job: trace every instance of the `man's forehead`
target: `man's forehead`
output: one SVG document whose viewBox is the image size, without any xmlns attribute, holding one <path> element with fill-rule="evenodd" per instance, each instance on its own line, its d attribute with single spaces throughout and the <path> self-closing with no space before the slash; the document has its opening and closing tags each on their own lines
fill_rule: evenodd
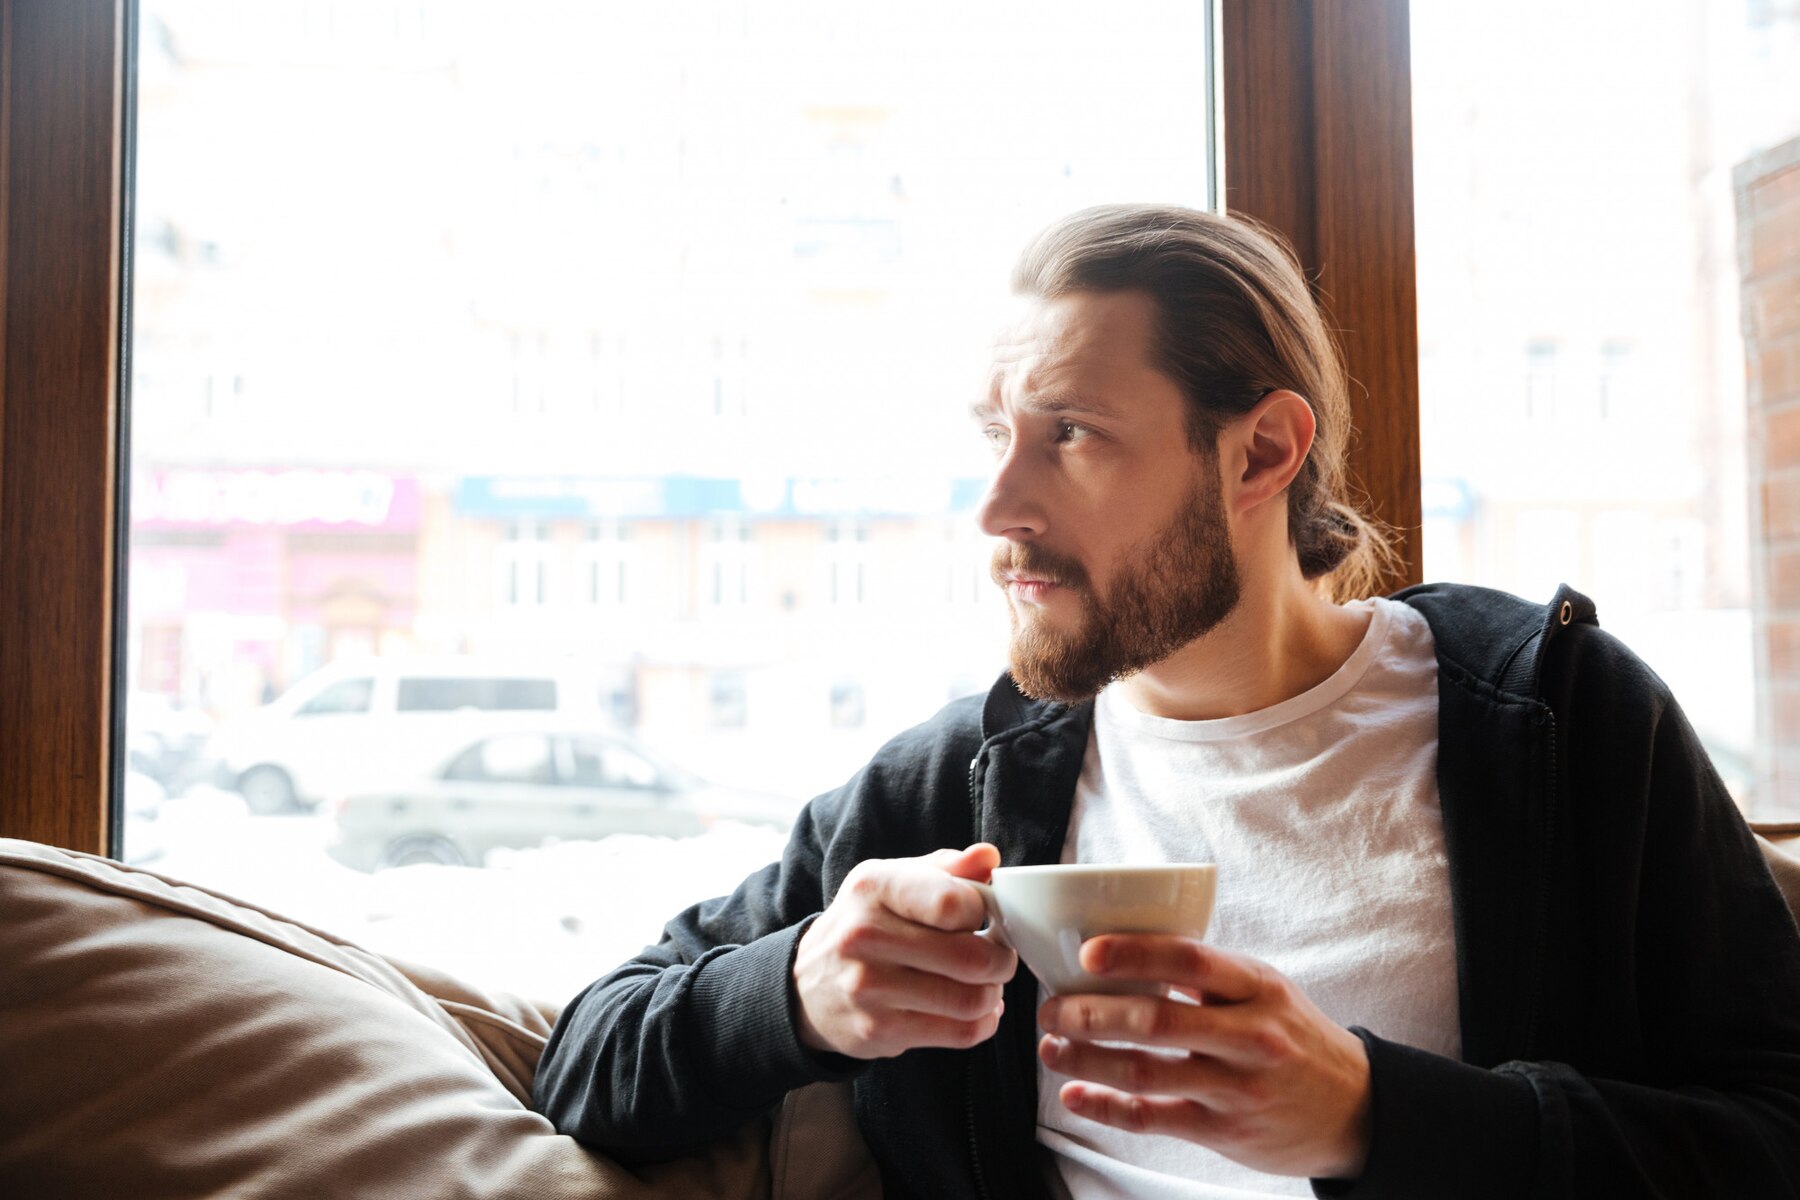
<svg viewBox="0 0 1800 1200">
<path fill-rule="evenodd" d="M 1002 320 L 993 341 L 995 359 L 1013 359 L 1042 350 L 1081 332 L 1084 325 L 1079 319 L 1081 312 L 1087 305 L 1085 300 L 1072 295 L 1045 297 L 1030 295 L 1014 295 L 1002 313 Z"/>
<path fill-rule="evenodd" d="M 991 347 L 991 378 L 997 384 L 1002 377 L 1087 369 L 1134 370 L 1149 368 L 1149 352 L 1156 308 L 1148 295 L 1137 292 L 1076 292 L 1048 298 L 1033 296 L 1014 297 Z"/>
</svg>

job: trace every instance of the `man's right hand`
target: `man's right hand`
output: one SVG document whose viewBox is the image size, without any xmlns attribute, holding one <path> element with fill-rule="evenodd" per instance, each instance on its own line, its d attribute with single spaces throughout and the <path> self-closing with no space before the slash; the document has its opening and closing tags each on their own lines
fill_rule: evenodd
<svg viewBox="0 0 1800 1200">
<path fill-rule="evenodd" d="M 1002 1010 L 1002 985 L 1013 976 L 1018 962 L 1013 951 L 976 933 L 987 915 L 979 892 L 958 879 L 985 881 L 1000 859 L 996 847 L 980 842 L 961 851 L 945 849 L 920 858 L 864 861 L 851 870 L 829 908 L 810 926 L 797 947 L 793 976 L 799 1002 L 799 1038 L 808 1048 L 867 1059 L 892 1056 L 916 1047 L 969 1048 L 994 1035 Z"/>
</svg>

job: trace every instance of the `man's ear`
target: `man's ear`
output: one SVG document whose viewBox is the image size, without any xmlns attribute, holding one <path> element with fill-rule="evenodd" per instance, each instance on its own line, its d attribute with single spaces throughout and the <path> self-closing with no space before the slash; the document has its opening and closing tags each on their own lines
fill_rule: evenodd
<svg viewBox="0 0 1800 1200">
<path fill-rule="evenodd" d="M 1305 461 L 1315 436 L 1316 418 L 1308 402 L 1294 391 L 1280 389 L 1269 392 L 1248 412 L 1227 424 L 1221 435 L 1221 461 L 1227 498 L 1234 510 L 1243 512 L 1285 491 Z"/>
</svg>

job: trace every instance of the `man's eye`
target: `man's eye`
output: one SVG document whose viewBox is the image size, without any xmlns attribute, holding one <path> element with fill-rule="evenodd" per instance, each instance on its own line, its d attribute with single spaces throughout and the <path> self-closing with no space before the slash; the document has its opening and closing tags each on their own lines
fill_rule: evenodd
<svg viewBox="0 0 1800 1200">
<path fill-rule="evenodd" d="M 1006 428 L 996 425 L 984 426 L 981 432 L 983 437 L 993 449 L 997 451 L 1004 448 L 1010 440 L 1010 433 Z"/>
<path fill-rule="evenodd" d="M 1084 426 L 1070 421 L 1061 421 L 1058 425 L 1058 442 L 1065 442 L 1080 441 L 1092 432 Z"/>
</svg>

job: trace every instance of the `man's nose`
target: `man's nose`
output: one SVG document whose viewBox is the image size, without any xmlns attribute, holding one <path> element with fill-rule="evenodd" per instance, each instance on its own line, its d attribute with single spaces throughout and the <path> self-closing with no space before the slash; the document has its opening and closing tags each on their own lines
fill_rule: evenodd
<svg viewBox="0 0 1800 1200">
<path fill-rule="evenodd" d="M 1019 454 L 1016 444 L 1005 452 L 978 509 L 978 523 L 983 532 L 990 536 L 1017 539 L 1033 538 L 1042 534 L 1046 528 L 1045 516 L 1027 456 Z"/>
</svg>

